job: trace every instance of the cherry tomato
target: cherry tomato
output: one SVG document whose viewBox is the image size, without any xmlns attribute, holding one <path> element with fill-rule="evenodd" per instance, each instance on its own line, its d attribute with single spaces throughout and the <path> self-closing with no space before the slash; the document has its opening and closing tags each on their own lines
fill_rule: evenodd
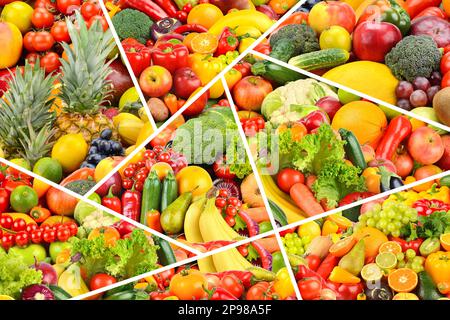
<svg viewBox="0 0 450 320">
<path fill-rule="evenodd" d="M 218 101 L 218 105 L 221 106 L 225 106 L 229 107 L 230 105 L 229 101 L 226 99 L 222 99 Z"/>
<path fill-rule="evenodd" d="M 167 152 L 163 152 L 158 155 L 158 161 L 163 162 L 167 162 L 169 161 L 171 157 L 169 153 Z"/>
<path fill-rule="evenodd" d="M 134 181 L 132 179 L 128 178 L 124 179 L 123 179 L 122 183 L 122 187 L 125 189 L 131 189 L 133 187 Z"/>
<path fill-rule="evenodd" d="M 229 226 L 232 227 L 236 224 L 236 222 L 233 216 L 227 215 L 226 215 L 224 219 Z"/>
<path fill-rule="evenodd" d="M 226 211 L 226 215 L 234 217 L 237 213 L 237 209 L 233 206 L 230 205 L 226 208 L 225 213 Z"/>
<path fill-rule="evenodd" d="M 320 281 L 316 279 L 310 278 L 306 279 L 302 279 L 297 282 L 299 290 L 303 299 L 306 300 L 312 300 L 319 297 L 322 287 Z"/>
<path fill-rule="evenodd" d="M 157 156 L 156 155 L 155 151 L 149 149 L 145 151 L 144 154 L 144 158 L 147 159 L 153 159 Z"/>
<path fill-rule="evenodd" d="M 32 44 L 35 50 L 38 51 L 46 51 L 50 50 L 53 46 L 55 42 L 53 37 L 49 32 L 45 31 L 39 31 L 38 33 L 37 31 L 33 39 Z"/>
<path fill-rule="evenodd" d="M 50 32 L 55 40 L 55 41 L 59 42 L 63 42 L 70 43 L 71 40 L 68 31 L 67 25 L 65 21 L 58 21 L 53 24 L 53 25 Z"/>
<path fill-rule="evenodd" d="M 137 162 L 136 165 L 137 168 L 141 168 L 145 167 L 145 161 L 143 160 L 141 160 Z"/>
<path fill-rule="evenodd" d="M 224 198 L 228 198 L 229 196 L 228 190 L 224 189 L 220 189 L 218 195 L 220 197 Z"/>
<path fill-rule="evenodd" d="M 136 181 L 135 184 L 135 189 L 140 192 L 142 192 L 144 183 L 143 181 Z"/>
<path fill-rule="evenodd" d="M 316 271 L 321 263 L 321 261 L 320 257 L 316 255 L 311 254 L 307 256 L 306 259 L 309 269 Z"/>
<path fill-rule="evenodd" d="M 7 250 L 13 246 L 14 246 L 15 239 L 14 235 L 10 234 L 4 234 L 1 239 L 1 243 L 3 248 Z"/>
<path fill-rule="evenodd" d="M 20 231 L 15 235 L 15 239 L 16 245 L 18 245 L 20 247 L 24 247 L 28 245 L 30 239 L 28 233 L 25 231 Z"/>
<path fill-rule="evenodd" d="M 258 282 L 258 283 L 249 288 L 249 289 L 246 294 L 246 300 L 273 300 L 270 285 L 268 282 Z"/>
<path fill-rule="evenodd" d="M 264 129 L 265 125 L 265 120 L 261 117 L 257 117 L 254 121 L 258 128 L 258 131 Z"/>
<path fill-rule="evenodd" d="M 41 225 L 39 228 L 40 230 L 44 232 L 45 231 L 53 229 L 53 227 L 50 227 L 52 226 L 45 224 L 47 225 Z"/>
<path fill-rule="evenodd" d="M 13 221 L 11 228 L 12 230 L 17 232 L 18 231 L 23 231 L 25 230 L 27 225 L 24 219 L 20 218 L 17 219 Z"/>
<path fill-rule="evenodd" d="M 242 74 L 242 78 L 246 77 L 247 76 L 251 75 L 251 64 L 245 61 L 240 61 L 242 62 L 237 63 L 233 68 L 237 70 Z"/>
<path fill-rule="evenodd" d="M 27 233 L 31 233 L 33 231 L 38 229 L 38 228 L 37 224 L 29 223 L 26 226 L 25 232 L 26 231 Z"/>
<path fill-rule="evenodd" d="M 113 284 L 117 282 L 117 281 L 114 277 L 104 273 L 98 273 L 93 276 L 90 281 L 89 286 L 89 287 L 91 291 L 99 289 Z"/>
<path fill-rule="evenodd" d="M 138 171 L 135 177 L 136 180 L 139 181 L 144 182 L 148 175 L 148 172 L 142 171 L 142 169 Z"/>
<path fill-rule="evenodd" d="M 173 277 L 175 274 L 175 270 L 172 268 L 165 271 L 159 273 L 153 276 L 157 283 L 159 288 L 161 289 L 166 288 L 170 285 L 170 282 Z"/>
<path fill-rule="evenodd" d="M 54 15 L 45 8 L 35 8 L 33 12 L 31 20 L 33 25 L 37 28 L 40 29 L 48 28 L 52 26 L 54 22 Z"/>
<path fill-rule="evenodd" d="M 90 20 L 93 16 L 100 15 L 101 13 L 101 9 L 98 5 L 98 4 L 91 2 L 84 2 L 81 6 L 81 10 L 80 10 L 83 17 L 86 21 Z"/>
<path fill-rule="evenodd" d="M 132 168 L 128 166 L 124 171 L 123 173 L 125 177 L 130 178 L 134 176 L 135 172 L 136 171 Z"/>
<path fill-rule="evenodd" d="M 33 41 L 36 34 L 36 32 L 32 31 L 30 31 L 25 34 L 23 38 L 23 45 L 26 50 L 30 52 L 36 51 L 33 44 Z"/>
<path fill-rule="evenodd" d="M 442 88 L 449 87 L 450 87 L 450 72 L 447 72 L 443 77 L 441 82 L 441 86 Z"/>
<path fill-rule="evenodd" d="M 55 13 L 57 9 L 56 6 L 56 2 L 55 2 L 51 0 L 37 0 L 34 5 L 34 8 L 44 8 L 53 13 Z"/>
<path fill-rule="evenodd" d="M 58 229 L 56 233 L 56 238 L 61 242 L 65 242 L 70 238 L 71 234 L 70 230 L 67 227 L 63 226 L 65 227 Z"/>
<path fill-rule="evenodd" d="M 228 274 L 230 275 L 226 275 L 221 279 L 220 283 L 220 287 L 221 287 L 226 290 L 237 298 L 241 297 L 243 293 L 245 288 L 244 287 L 241 280 L 233 274 Z"/>
<path fill-rule="evenodd" d="M 41 58 L 40 65 L 45 71 L 46 73 L 50 73 L 55 71 L 58 70 L 61 65 L 61 63 L 59 59 L 60 58 L 58 54 L 54 52 L 48 52 Z"/>
<path fill-rule="evenodd" d="M 239 207 L 242 205 L 241 201 L 236 197 L 230 197 L 229 199 L 228 197 L 227 204 L 238 208 Z"/>
<path fill-rule="evenodd" d="M 29 64 L 34 65 L 39 58 L 40 60 L 40 56 L 39 54 L 35 52 L 32 52 L 26 55 L 25 59 Z"/>
<path fill-rule="evenodd" d="M 219 208 L 224 208 L 226 205 L 226 200 L 223 198 L 216 198 L 215 203 L 216 207 Z"/>
<path fill-rule="evenodd" d="M 162 152 L 164 149 L 164 147 L 160 145 L 158 145 L 154 147 L 153 150 L 155 152 L 158 154 Z"/>
<path fill-rule="evenodd" d="M 237 248 L 240 254 L 245 257 L 248 255 L 248 247 L 247 245 L 244 245 L 240 246 Z"/>
<path fill-rule="evenodd" d="M 36 244 L 41 243 L 42 239 L 42 237 L 43 231 L 39 229 L 35 229 L 37 230 L 32 231 L 30 235 L 31 241 Z"/>
<path fill-rule="evenodd" d="M 56 234 L 55 230 L 51 229 L 49 229 L 44 231 L 43 232 L 42 237 L 45 242 L 47 243 L 51 243 L 55 241 L 56 239 Z"/>
<path fill-rule="evenodd" d="M 80 6 L 81 4 L 81 0 L 56 0 L 57 7 L 60 12 L 64 14 L 69 14 L 69 7 L 74 6 Z"/>
<path fill-rule="evenodd" d="M 105 31 L 108 29 L 108 24 L 104 16 L 98 15 L 94 15 L 94 16 L 90 18 L 87 24 L 88 28 L 89 28 L 93 25 L 96 20 L 100 21 L 100 23 L 104 32 Z"/>
<path fill-rule="evenodd" d="M 3 228 L 10 229 L 12 229 L 11 228 L 13 222 L 13 218 L 11 216 L 7 215 L 1 215 L 0 220 L 0 224 Z"/>
<path fill-rule="evenodd" d="M 449 72 L 450 70 L 450 52 L 445 54 L 444 55 L 441 60 L 440 65 L 440 69 L 442 74 L 445 74 Z"/>
<path fill-rule="evenodd" d="M 305 179 L 304 175 L 301 172 L 291 168 L 285 168 L 280 171 L 277 175 L 277 184 L 279 188 L 283 191 L 287 193 L 289 193 L 290 189 L 294 184 L 299 183 L 304 183 Z"/>
<path fill-rule="evenodd" d="M 70 232 L 71 236 L 75 236 L 76 235 L 78 231 L 78 227 L 77 223 L 73 221 L 68 221 L 70 222 L 66 222 L 65 225 L 68 229 Z"/>
</svg>

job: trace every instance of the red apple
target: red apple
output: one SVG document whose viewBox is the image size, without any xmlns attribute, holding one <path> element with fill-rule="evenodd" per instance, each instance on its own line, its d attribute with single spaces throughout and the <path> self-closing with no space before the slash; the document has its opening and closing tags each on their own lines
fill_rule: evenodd
<svg viewBox="0 0 450 320">
<path fill-rule="evenodd" d="M 385 22 L 373 22 L 367 21 L 358 25 L 354 31 L 353 36 L 353 51 L 360 60 L 367 60 L 376 62 L 380 62 L 384 61 L 385 55 L 402 39 L 402 35 L 398 27 L 393 24 Z"/>
<path fill-rule="evenodd" d="M 426 165 L 422 167 L 421 167 L 416 170 L 414 174 L 414 178 L 418 181 L 432 176 L 438 174 L 442 172 L 442 170 L 438 167 L 435 165 Z M 435 182 L 433 181 L 429 182 L 430 186 Z"/>
<path fill-rule="evenodd" d="M 273 20 L 278 20 L 279 18 L 278 14 L 274 11 L 272 7 L 268 5 L 258 5 L 260 6 L 256 6 L 256 10 L 263 13 Z"/>
<path fill-rule="evenodd" d="M 233 95 L 234 101 L 239 108 L 241 109 L 253 111 L 260 111 L 262 103 L 264 99 L 269 93 L 273 91 L 273 88 L 270 82 L 258 76 L 247 76 L 240 80 L 233 88 Z"/>
<path fill-rule="evenodd" d="M 209 90 L 208 90 L 204 93 L 198 98 L 185 110 L 181 113 L 185 116 L 195 116 L 201 113 L 204 109 L 207 104 L 209 97 Z M 204 87 L 199 87 L 193 92 L 186 103 L 190 103 L 190 100 Z"/>
<path fill-rule="evenodd" d="M 330 119 L 331 120 L 332 120 L 337 111 L 342 107 L 342 105 L 339 100 L 333 97 L 327 96 L 318 100 L 315 105 L 319 107 L 327 113 Z"/>
<path fill-rule="evenodd" d="M 193 70 L 189 67 L 185 67 L 177 70 L 174 75 L 173 80 L 173 85 L 175 94 L 179 97 L 185 99 L 189 98 L 192 93 L 203 84 L 200 79 Z"/>
<path fill-rule="evenodd" d="M 330 120 L 326 112 L 321 110 L 317 110 L 310 113 L 299 121 L 307 128 L 308 132 L 310 132 L 318 128 L 324 123 L 330 124 Z"/>
<path fill-rule="evenodd" d="M 117 105 L 121 97 L 125 91 L 134 86 L 131 78 L 126 67 L 122 63 L 120 60 L 114 60 L 110 65 L 111 72 L 106 79 L 110 81 L 113 88 L 113 93 L 110 99 L 111 105 Z"/>
<path fill-rule="evenodd" d="M 253 111 L 241 110 L 242 111 L 238 111 L 238 115 L 240 120 L 247 119 L 255 118 L 256 117 L 262 117 L 262 115 L 258 113 Z"/>
<path fill-rule="evenodd" d="M 404 152 L 396 155 L 394 158 L 393 162 L 397 169 L 397 174 L 403 178 L 406 178 L 412 171 L 414 166 L 414 162 L 410 155 L 409 155 L 407 151 Z"/>
<path fill-rule="evenodd" d="M 334 1 L 322 1 L 314 5 L 310 12 L 308 17 L 308 21 L 311 27 L 319 34 L 326 29 L 334 25 L 338 25 L 344 28 L 351 34 L 354 28 L 356 21 L 356 16 L 354 11 L 352 7 L 348 4 L 344 2 Z"/>
<path fill-rule="evenodd" d="M 143 93 L 150 97 L 158 97 L 162 96 L 166 94 L 170 91 L 173 82 L 172 77 L 169 71 L 165 68 L 161 66 L 155 65 L 146 68 L 141 74 L 139 78 L 139 83 Z"/>
<path fill-rule="evenodd" d="M 369 144 L 365 144 L 361 146 L 361 150 L 362 150 L 365 161 L 367 163 L 375 159 L 375 152 L 374 148 L 370 145 Z"/>
<path fill-rule="evenodd" d="M 371 161 L 368 164 L 369 167 L 379 167 L 383 166 L 387 170 L 394 173 L 397 173 L 397 169 L 395 165 L 394 165 L 392 161 L 378 158 Z"/>
<path fill-rule="evenodd" d="M 440 136 L 436 131 L 429 127 L 421 127 L 413 131 L 408 141 L 408 150 L 414 160 L 419 163 L 423 165 L 427 165 L 432 164 L 440 160 L 443 155 L 445 150 L 444 145 Z"/>
<path fill-rule="evenodd" d="M 450 170 L 450 135 L 443 135 L 445 136 L 441 136 L 442 141 L 444 145 L 444 154 L 436 164 L 441 168 L 444 170 Z"/>
</svg>

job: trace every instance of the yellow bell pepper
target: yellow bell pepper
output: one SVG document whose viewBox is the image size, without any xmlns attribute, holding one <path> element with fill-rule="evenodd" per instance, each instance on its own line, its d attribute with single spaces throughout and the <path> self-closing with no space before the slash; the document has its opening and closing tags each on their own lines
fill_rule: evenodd
<svg viewBox="0 0 450 320">
<path fill-rule="evenodd" d="M 222 60 L 213 56 L 209 54 L 203 54 L 195 53 L 189 55 L 188 65 L 189 65 L 202 82 L 202 86 L 205 86 L 225 68 L 225 65 Z M 223 95 L 224 89 L 222 84 L 219 79 L 210 89 L 210 98 L 214 99 L 218 98 Z"/>
<path fill-rule="evenodd" d="M 283 267 L 277 272 L 275 281 L 273 286 L 275 291 L 279 295 L 281 299 L 284 299 L 295 294 L 294 288 L 288 271 L 286 267 Z"/>
<path fill-rule="evenodd" d="M 360 278 L 354 275 L 342 267 L 338 266 L 334 267 L 329 277 L 329 281 L 330 280 L 337 283 L 352 284 L 358 283 L 362 280 Z"/>
<path fill-rule="evenodd" d="M 242 74 L 237 70 L 233 68 L 225 74 L 224 77 L 226 81 L 228 88 L 231 90 L 234 86 L 236 84 L 242 79 Z"/>
<path fill-rule="evenodd" d="M 447 186 L 443 186 L 439 188 L 436 187 L 435 183 L 432 188 L 427 191 L 423 196 L 426 200 L 427 199 L 433 200 L 431 199 L 439 200 L 445 203 L 450 203 L 450 190 Z"/>
</svg>

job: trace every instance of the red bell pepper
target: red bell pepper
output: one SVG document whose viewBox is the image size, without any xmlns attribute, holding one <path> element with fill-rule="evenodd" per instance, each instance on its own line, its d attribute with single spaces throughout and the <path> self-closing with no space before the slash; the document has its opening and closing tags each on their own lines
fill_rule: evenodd
<svg viewBox="0 0 450 320">
<path fill-rule="evenodd" d="M 122 207 L 121 200 L 116 196 L 112 193 L 112 190 L 113 186 L 110 186 L 108 194 L 104 197 L 102 199 L 102 205 L 118 213 L 121 213 L 122 211 Z"/>
<path fill-rule="evenodd" d="M 3 188 L 5 188 L 10 194 L 16 187 L 21 186 L 32 186 L 31 182 L 29 180 L 18 177 L 18 178 L 11 176 L 7 176 L 3 182 L 2 183 Z"/>
<path fill-rule="evenodd" d="M 450 209 L 450 205 L 443 202 L 443 201 L 435 199 L 430 200 L 428 199 L 422 199 L 413 203 L 412 207 L 415 208 L 420 216 L 427 216 L 437 211 L 449 211 Z"/>
<path fill-rule="evenodd" d="M 432 7 L 437 7 L 441 4 L 441 0 L 406 0 L 406 10 L 410 16 L 411 19 L 415 18 L 418 14 L 427 8 Z"/>
<path fill-rule="evenodd" d="M 159 6 L 154 2 L 150 0 L 125 0 L 124 5 L 125 8 L 131 8 L 142 12 L 149 16 L 152 20 L 157 21 L 168 17 L 168 14 Z"/>
<path fill-rule="evenodd" d="M 248 288 L 252 286 L 256 281 L 253 275 L 250 271 L 245 271 L 229 270 L 231 271 L 226 271 L 215 273 L 212 274 L 220 278 L 221 279 L 225 276 L 231 274 L 235 276 L 241 281 L 245 288 Z"/>
<path fill-rule="evenodd" d="M 165 42 L 156 45 L 152 52 L 152 58 L 153 64 L 161 66 L 165 68 L 172 74 L 178 69 L 184 67 L 188 66 L 188 59 L 189 51 L 185 45 L 181 44 L 176 44 Z"/>
<path fill-rule="evenodd" d="M 448 17 L 446 13 L 441 9 L 438 7 L 430 7 L 428 8 L 427 8 L 418 14 L 415 18 L 416 19 L 420 17 L 427 16 L 431 16 L 438 17 L 443 19 L 447 19 Z M 414 22 L 413 20 L 412 22 Z"/>
<path fill-rule="evenodd" d="M 392 241 L 396 242 L 401 246 L 402 250 L 402 252 L 404 252 L 409 249 L 413 249 L 418 255 L 420 246 L 424 240 L 420 238 L 414 239 L 416 240 L 407 241 L 403 239 L 396 237 L 391 236 L 390 239 Z"/>
<path fill-rule="evenodd" d="M 342 206 L 347 205 L 360 200 L 365 199 L 374 195 L 376 195 L 374 193 L 370 192 L 354 192 L 347 195 L 339 202 L 339 206 Z"/>
<path fill-rule="evenodd" d="M 128 60 L 136 77 L 140 75 L 144 69 L 150 66 L 151 62 L 151 49 L 142 44 L 135 40 L 135 43 L 126 38 L 122 43 L 124 49 Z"/>
<path fill-rule="evenodd" d="M 185 24 L 172 31 L 175 33 L 182 34 L 195 32 L 198 33 L 203 33 L 208 31 L 208 29 L 199 24 Z"/>
<path fill-rule="evenodd" d="M 215 56 L 219 56 L 225 54 L 229 51 L 233 51 L 238 47 L 239 43 L 239 41 L 236 35 L 232 29 L 228 27 L 226 27 L 220 36 L 217 49 L 215 53 Z"/>
<path fill-rule="evenodd" d="M 2 188 L 1 190 L 0 188 L 0 213 L 6 212 L 8 210 L 10 202 L 9 200 L 10 198 L 10 194 L 6 189 Z"/>
<path fill-rule="evenodd" d="M 254 49 L 256 51 L 261 53 L 265 55 L 269 55 L 271 52 L 271 47 L 268 41 L 263 41 L 257 45 Z"/>
<path fill-rule="evenodd" d="M 387 129 L 383 137 L 376 150 L 376 158 L 379 159 L 391 160 L 398 147 L 403 140 L 411 134 L 412 128 L 411 122 L 409 120 L 406 116 L 400 115 L 391 120 Z"/>
<path fill-rule="evenodd" d="M 135 189 L 135 185 L 134 184 L 131 190 L 127 190 L 122 196 L 122 213 L 124 216 L 136 221 L 138 221 L 140 216 L 141 196 L 140 192 L 136 191 Z"/>
<path fill-rule="evenodd" d="M 328 279 L 328 278 L 332 271 L 335 266 L 337 266 L 338 262 L 339 262 L 339 258 L 332 254 L 328 254 L 324 260 L 322 262 L 316 272 L 319 275 L 324 279 Z"/>
</svg>

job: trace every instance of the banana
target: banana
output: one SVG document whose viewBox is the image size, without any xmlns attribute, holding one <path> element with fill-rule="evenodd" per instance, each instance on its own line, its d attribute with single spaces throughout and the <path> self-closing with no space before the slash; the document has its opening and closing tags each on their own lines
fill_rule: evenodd
<svg viewBox="0 0 450 320">
<path fill-rule="evenodd" d="M 232 249 L 222 252 L 215 254 L 212 256 L 214 263 L 217 272 L 221 272 L 229 270 L 233 270 L 244 271 L 248 268 L 254 266 L 244 258 L 239 252 L 236 248 L 232 248 Z"/>
<path fill-rule="evenodd" d="M 148 121 L 147 123 L 146 121 L 140 131 L 136 141 L 136 145 L 141 145 L 152 133 L 153 135 L 154 130 L 152 127 L 150 122 Z"/>
<path fill-rule="evenodd" d="M 264 175 L 260 173 L 261 180 L 265 191 L 268 198 L 275 202 L 284 212 L 289 223 L 292 223 L 304 219 L 304 217 L 300 209 L 298 208 L 290 197 L 278 188 L 273 179 L 270 175 Z"/>
<path fill-rule="evenodd" d="M 141 130 L 144 125 L 143 121 L 139 119 L 138 120 L 130 119 L 122 119 L 118 124 L 117 129 L 120 136 L 124 141 L 131 145 L 135 144 L 138 138 L 139 134 Z"/>
<path fill-rule="evenodd" d="M 251 26 L 256 27 L 262 34 L 266 31 L 273 25 L 274 21 L 272 20 L 266 15 L 258 11 L 249 9 L 247 10 L 242 10 L 230 13 L 219 19 L 208 31 L 208 33 L 217 35 L 218 36 L 220 35 L 225 27 L 231 27 L 229 28 L 234 29 L 240 26 Z"/>
<path fill-rule="evenodd" d="M 232 240 L 236 238 L 240 237 L 240 235 L 234 231 L 231 227 L 229 227 L 219 212 L 215 205 L 215 199 L 214 197 L 207 200 L 205 207 L 203 211 L 200 216 L 199 223 L 199 227 L 201 235 L 204 241 L 205 242 L 221 240 Z"/>
<path fill-rule="evenodd" d="M 206 202 L 206 198 L 204 194 L 203 196 L 196 201 L 191 204 L 185 216 L 184 225 L 184 231 L 186 240 L 191 243 L 203 243 L 204 241 L 201 234 L 199 226 L 199 220 Z"/>
<path fill-rule="evenodd" d="M 149 122 L 149 118 L 147 113 L 146 111 L 146 107 L 141 107 L 138 111 L 139 118 L 144 122 Z"/>
<path fill-rule="evenodd" d="M 200 259 L 198 259 L 197 262 L 199 269 L 202 273 L 213 273 L 217 272 L 217 271 L 214 264 L 213 258 L 210 256 Z"/>
</svg>

